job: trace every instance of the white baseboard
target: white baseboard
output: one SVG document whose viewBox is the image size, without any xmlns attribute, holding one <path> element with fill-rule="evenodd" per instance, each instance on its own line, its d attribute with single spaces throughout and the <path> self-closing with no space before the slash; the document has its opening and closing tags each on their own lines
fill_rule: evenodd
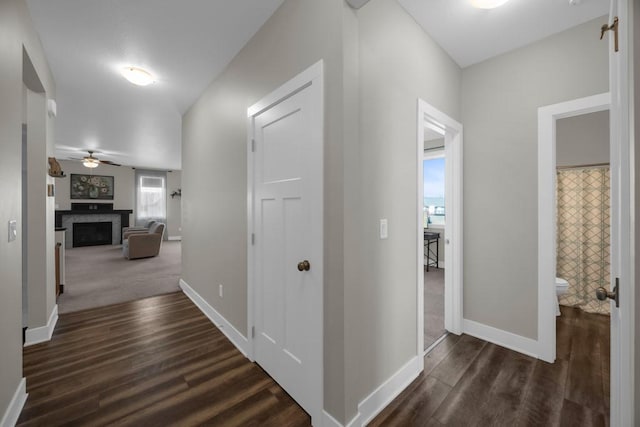
<svg viewBox="0 0 640 427">
<path fill-rule="evenodd" d="M 353 420 L 348 424 L 352 425 L 365 426 L 402 392 L 421 372 L 420 365 L 420 361 L 421 355 L 412 357 L 409 361 L 368 396 L 359 403 L 358 408 L 357 425 Z"/>
<path fill-rule="evenodd" d="M 538 341 L 502 330 L 470 320 L 464 318 L 463 323 L 463 332 L 470 335 L 509 349 L 535 358 L 539 358 L 538 351 L 539 345 Z"/>
<path fill-rule="evenodd" d="M 249 344 L 248 339 L 244 336 L 229 322 L 208 303 L 192 288 L 182 279 L 180 279 L 180 286 L 183 291 L 194 303 L 229 340 L 242 352 L 244 356 L 248 358 L 249 353 L 248 348 Z"/>
<path fill-rule="evenodd" d="M 58 307 L 56 303 L 53 308 L 48 320 L 47 325 L 39 327 L 33 328 L 27 328 L 25 336 L 25 341 L 24 345 L 25 347 L 40 343 L 49 341 L 51 338 L 58 319 Z"/>
<path fill-rule="evenodd" d="M 182 239 L 182 237 L 180 236 L 168 236 L 167 240 L 170 241 L 181 241 Z"/>
<path fill-rule="evenodd" d="M 26 386 L 26 382 L 25 378 L 22 378 L 19 383 L 17 388 L 0 422 L 0 427 L 14 427 L 16 424 L 21 413 L 23 407 L 27 399 Z"/>
</svg>

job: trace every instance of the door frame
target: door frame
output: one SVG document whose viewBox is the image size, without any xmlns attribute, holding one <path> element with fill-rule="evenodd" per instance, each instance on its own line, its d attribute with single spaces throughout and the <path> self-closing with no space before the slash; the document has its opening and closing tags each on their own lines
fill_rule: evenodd
<svg viewBox="0 0 640 427">
<path fill-rule="evenodd" d="M 318 109 L 323 126 L 319 138 L 324 148 L 324 61 L 320 60 L 248 108 L 247 114 L 247 243 L 247 328 L 248 352 L 247 357 L 255 363 L 255 342 L 254 338 L 255 326 L 256 295 L 255 288 L 255 225 L 254 221 L 255 215 L 254 197 L 255 191 L 254 173 L 255 167 L 254 144 L 254 118 L 268 108 L 296 94 L 312 84 L 319 86 L 320 96 L 320 105 Z M 316 362 L 311 366 L 319 380 L 314 391 L 314 407 L 310 414 L 313 424 L 321 425 L 324 406 L 324 292 L 323 298 L 318 302 L 320 318 L 315 326 L 316 330 L 311 332 L 317 336 L 317 341 L 320 348 Z M 324 239 L 324 224 L 321 220 L 319 231 L 321 248 L 319 254 L 319 259 L 314 260 L 314 269 L 318 277 L 318 281 L 324 289 L 324 261 L 323 256 Z M 321 157 L 314 160 L 320 163 L 321 176 L 319 186 L 320 196 L 322 201 L 318 213 L 323 216 L 324 208 L 324 159 Z"/>
<path fill-rule="evenodd" d="M 443 133 L 445 138 L 445 209 L 446 213 L 445 230 L 445 330 L 458 335 L 462 333 L 463 306 L 463 160 L 463 126 L 458 122 L 425 101 L 418 98 L 417 133 L 417 179 L 418 185 L 416 198 L 417 206 L 416 238 L 417 256 L 417 332 L 417 355 L 424 355 L 424 288 L 423 201 L 424 194 L 423 173 L 424 147 L 424 128 L 428 127 Z M 424 359 L 420 357 L 420 368 L 423 369 Z"/>
<path fill-rule="evenodd" d="M 556 321 L 555 300 L 556 252 L 556 150 L 556 124 L 557 120 L 610 109 L 610 102 L 611 98 L 609 93 L 600 94 L 538 108 L 538 358 L 550 363 L 554 363 L 556 356 Z M 613 171 L 614 163 L 611 158 L 611 167 Z"/>
</svg>

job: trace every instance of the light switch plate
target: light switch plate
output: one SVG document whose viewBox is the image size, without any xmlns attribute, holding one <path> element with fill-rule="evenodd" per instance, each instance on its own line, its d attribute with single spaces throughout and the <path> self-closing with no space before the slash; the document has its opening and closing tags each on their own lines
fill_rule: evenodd
<svg viewBox="0 0 640 427">
<path fill-rule="evenodd" d="M 387 239 L 388 237 L 388 220 L 386 219 L 381 219 L 380 222 L 379 231 L 380 239 Z"/>
<path fill-rule="evenodd" d="M 11 242 L 16 240 L 17 236 L 17 221 L 15 220 L 10 220 L 8 224 L 8 241 Z"/>
</svg>

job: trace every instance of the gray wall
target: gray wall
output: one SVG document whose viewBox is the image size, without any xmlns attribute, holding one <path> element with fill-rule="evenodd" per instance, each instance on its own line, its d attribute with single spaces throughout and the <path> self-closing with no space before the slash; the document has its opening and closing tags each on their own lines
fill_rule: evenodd
<svg viewBox="0 0 640 427">
<path fill-rule="evenodd" d="M 635 365 L 634 377 L 635 391 L 634 402 L 638 402 L 640 398 L 640 286 L 638 286 L 640 275 L 640 226 L 640 209 L 636 208 L 634 221 L 636 225 L 635 228 L 634 245 L 635 251 L 634 270 L 635 300 L 635 355 L 634 353 Z M 634 161 L 635 181 L 635 207 L 640 200 L 640 148 L 640 105 L 640 81 L 636 78 L 634 82 L 634 92 L 632 100 L 634 108 L 631 126 L 635 133 L 631 133 L 635 139 L 635 157 Z M 633 72 L 631 76 L 637 76 L 640 69 L 640 7 L 637 6 L 633 0 L 628 2 L 631 8 L 630 12 L 633 17 L 633 25 L 632 32 L 633 40 L 630 44 L 633 48 Z M 635 424 L 640 424 L 640 405 L 635 403 Z"/>
<path fill-rule="evenodd" d="M 417 197 L 417 101 L 420 97 L 455 119 L 460 120 L 460 96 L 461 70 L 450 58 L 394 0 L 372 0 L 357 12 L 359 28 L 360 60 L 360 138 L 362 142 L 359 186 L 362 194 L 359 226 L 360 238 L 357 250 L 362 252 L 361 274 L 357 281 L 348 284 L 345 311 L 347 354 L 347 410 L 350 420 L 354 406 L 416 355 L 417 339 L 416 283 L 419 266 L 416 257 L 416 218 L 419 201 Z M 388 218 L 389 238 L 385 240 L 378 239 L 378 225 L 381 218 Z"/>
<path fill-rule="evenodd" d="M 80 161 L 58 160 L 67 178 L 56 180 L 55 197 L 56 210 L 67 210 L 71 209 L 71 203 L 84 203 L 88 202 L 109 203 L 114 203 L 114 209 L 135 209 L 135 195 L 134 176 L 135 170 L 129 167 L 121 167 L 106 165 L 101 165 L 97 168 L 91 169 L 84 167 Z M 92 200 L 70 199 L 70 179 L 71 174 L 84 174 L 114 176 L 114 200 Z M 135 218 L 133 214 L 130 217 L 130 223 Z"/>
<path fill-rule="evenodd" d="M 343 131 L 342 127 L 343 95 L 343 14 L 349 13 L 341 0 L 286 0 L 283 4 L 238 54 L 223 73 L 214 80 L 183 118 L 182 172 L 183 240 L 182 278 L 243 334 L 247 334 L 247 212 L 246 208 L 247 192 L 247 108 L 322 58 L 325 62 L 325 274 L 325 408 L 339 420 L 344 417 L 343 281 Z M 218 297 L 217 284 L 224 285 L 224 299 Z"/>
<path fill-rule="evenodd" d="M 180 171 L 172 171 L 167 173 L 167 234 L 169 238 L 176 238 L 181 236 L 182 218 L 181 197 L 177 196 L 173 198 L 169 195 L 182 187 L 181 177 L 183 173 Z"/>
<path fill-rule="evenodd" d="M 572 166 L 605 163 L 609 163 L 609 138 L 609 110 L 557 120 L 556 125 L 556 166 Z"/>
<path fill-rule="evenodd" d="M 537 340 L 537 111 L 539 107 L 608 91 L 608 60 L 607 45 L 592 35 L 597 34 L 603 19 L 599 18 L 520 49 L 464 69 L 462 79 L 462 122 L 464 126 L 464 242 L 464 318 L 488 325 Z"/>
<path fill-rule="evenodd" d="M 2 199 L 0 206 L 0 223 L 5 234 L 7 222 L 12 219 L 18 220 L 18 230 L 21 230 L 21 130 L 23 119 L 23 77 L 22 73 L 23 45 L 27 51 L 49 97 L 55 97 L 55 85 L 51 75 L 39 40 L 33 28 L 26 4 L 23 0 L 2 0 L 0 4 L 0 147 L 0 192 Z M 21 317 L 22 298 L 21 285 L 22 237 L 19 232 L 18 240 L 8 243 L 4 233 L 0 238 L 0 311 L 3 317 L 0 326 L 0 415 L 4 413 L 22 377 L 22 356 Z M 47 120 L 47 139 L 53 138 L 53 121 Z M 46 168 L 46 159 L 43 159 L 42 168 Z M 44 213 L 41 222 L 47 222 Z"/>
</svg>

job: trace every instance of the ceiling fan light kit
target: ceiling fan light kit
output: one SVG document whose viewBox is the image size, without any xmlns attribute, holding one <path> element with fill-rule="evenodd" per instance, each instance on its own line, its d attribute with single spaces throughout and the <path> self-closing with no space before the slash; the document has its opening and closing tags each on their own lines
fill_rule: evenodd
<svg viewBox="0 0 640 427">
<path fill-rule="evenodd" d="M 97 159 L 89 158 L 85 158 L 83 161 L 83 166 L 87 167 L 88 168 L 95 168 L 99 166 L 99 162 Z"/>
<path fill-rule="evenodd" d="M 130 82 L 136 85 L 141 86 L 147 86 L 155 81 L 154 77 L 147 71 L 141 68 L 137 67 L 130 66 L 122 69 L 122 75 Z"/>
<path fill-rule="evenodd" d="M 492 9 L 503 5 L 509 1 L 510 0 L 471 0 L 471 5 L 476 8 L 483 9 Z"/>
</svg>

